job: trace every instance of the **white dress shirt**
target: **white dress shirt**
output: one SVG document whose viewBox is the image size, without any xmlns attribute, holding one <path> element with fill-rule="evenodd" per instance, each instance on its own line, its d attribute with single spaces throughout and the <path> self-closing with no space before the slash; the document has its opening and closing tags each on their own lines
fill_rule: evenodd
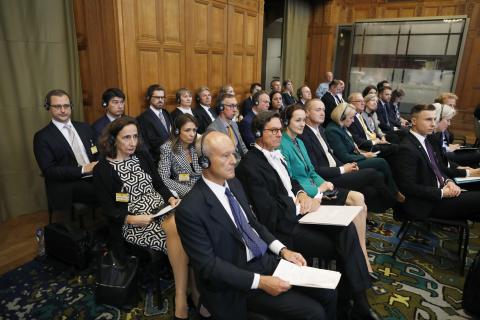
<svg viewBox="0 0 480 320">
<path fill-rule="evenodd" d="M 218 199 L 222 205 L 235 226 L 237 226 L 235 222 L 231 209 L 229 201 L 225 193 L 226 188 L 228 187 L 228 183 L 226 181 L 224 185 L 220 185 L 209 180 L 204 176 L 202 174 L 202 178 L 207 185 Z M 268 245 L 269 250 L 278 255 L 279 255 L 281 249 L 285 247 L 279 240 L 275 240 Z M 253 289 L 257 289 L 259 284 L 260 276 L 259 274 L 255 273 L 251 288 Z M 245 245 L 246 253 L 248 262 L 254 257 L 250 249 Z M 248 223 L 248 218 L 239 203 L 239 206 Z M 257 231 L 252 228 L 255 232 Z"/>
<path fill-rule="evenodd" d="M 178 106 L 177 109 L 179 109 L 182 113 L 186 114 L 187 113 L 193 116 L 194 116 L 193 113 L 192 109 L 191 108 L 187 108 Z"/>
<path fill-rule="evenodd" d="M 201 103 L 200 105 L 206 112 L 212 121 L 216 120 L 214 119 L 216 118 L 212 115 L 211 111 L 212 112 L 210 107 L 202 105 Z"/>
</svg>

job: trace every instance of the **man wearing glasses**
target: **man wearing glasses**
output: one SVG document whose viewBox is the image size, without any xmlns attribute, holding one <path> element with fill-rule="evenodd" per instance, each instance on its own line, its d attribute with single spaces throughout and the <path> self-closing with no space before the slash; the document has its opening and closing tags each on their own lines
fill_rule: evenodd
<svg viewBox="0 0 480 320">
<path fill-rule="evenodd" d="M 102 98 L 102 108 L 105 109 L 105 115 L 97 120 L 92 124 L 92 128 L 94 132 L 95 137 L 95 141 L 97 141 L 103 130 L 109 123 L 122 116 L 123 116 L 125 108 L 125 96 L 121 89 L 115 88 L 109 88 L 103 93 Z"/>
<path fill-rule="evenodd" d="M 52 210 L 69 210 L 73 202 L 92 203 L 96 202 L 95 192 L 90 178 L 93 168 L 97 163 L 96 159 L 98 154 L 97 148 L 94 143 L 93 131 L 88 124 L 71 120 L 72 105 L 70 97 L 65 91 L 56 89 L 51 91 L 46 95 L 44 107 L 49 111 L 52 118 L 51 122 L 35 134 L 33 144 L 35 157 L 45 179 L 49 205 Z"/>
<path fill-rule="evenodd" d="M 255 93 L 252 98 L 253 100 L 253 106 L 251 111 L 246 114 L 241 122 L 240 121 L 239 127 L 242 138 L 246 145 L 248 149 L 252 148 L 255 143 L 255 138 L 252 132 L 251 127 L 253 119 L 259 112 L 268 110 L 270 105 L 270 98 L 269 94 L 265 91 L 262 90 Z"/>
<path fill-rule="evenodd" d="M 148 87 L 146 97 L 148 103 L 148 107 L 137 119 L 143 140 L 155 163 L 158 164 L 160 153 L 160 146 L 166 141 L 167 141 L 170 135 L 172 121 L 169 113 L 164 109 L 166 100 L 165 89 L 158 84 L 153 84 Z"/>
<path fill-rule="evenodd" d="M 207 128 L 206 132 L 213 131 L 218 131 L 227 134 L 235 145 L 235 156 L 237 160 L 237 165 L 240 160 L 248 151 L 244 143 L 240 134 L 239 129 L 235 121 L 232 121 L 234 117 L 238 107 L 237 101 L 234 95 L 230 94 L 224 94 L 220 103 L 217 108 L 218 116 Z"/>
</svg>

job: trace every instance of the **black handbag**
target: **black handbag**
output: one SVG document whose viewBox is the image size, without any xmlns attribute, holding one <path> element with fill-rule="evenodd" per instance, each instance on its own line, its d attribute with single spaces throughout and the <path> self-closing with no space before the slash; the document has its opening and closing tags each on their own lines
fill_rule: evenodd
<svg viewBox="0 0 480 320">
<path fill-rule="evenodd" d="M 467 274 L 465 278 L 465 282 L 463 292 L 463 298 L 462 305 L 465 311 L 469 314 L 480 318 L 480 295 L 478 294 L 478 290 L 480 287 L 480 251 L 479 251 L 473 261 Z"/>
<path fill-rule="evenodd" d="M 60 223 L 52 223 L 44 227 L 44 232 L 45 250 L 48 257 L 52 257 L 61 261 L 69 265 L 74 265 L 77 269 L 82 270 L 88 266 L 89 259 L 89 251 L 91 243 L 91 236 L 86 230 Z"/>
<path fill-rule="evenodd" d="M 106 304 L 121 307 L 128 301 L 135 297 L 136 291 L 136 277 L 138 266 L 138 260 L 135 256 L 131 256 L 126 259 L 125 262 L 121 262 L 115 258 L 112 251 L 107 251 L 99 260 L 99 266 L 96 279 L 95 299 L 98 304 Z"/>
</svg>

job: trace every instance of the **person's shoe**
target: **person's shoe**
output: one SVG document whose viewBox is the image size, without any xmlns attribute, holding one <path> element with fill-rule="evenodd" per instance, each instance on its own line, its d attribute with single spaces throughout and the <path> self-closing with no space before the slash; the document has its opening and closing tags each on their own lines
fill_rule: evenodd
<svg viewBox="0 0 480 320">
<path fill-rule="evenodd" d="M 376 275 L 376 273 L 372 271 L 373 272 L 369 272 L 369 276 L 371 281 L 373 282 L 377 282 L 381 280 L 380 279 L 378 275 L 377 273 Z"/>
</svg>

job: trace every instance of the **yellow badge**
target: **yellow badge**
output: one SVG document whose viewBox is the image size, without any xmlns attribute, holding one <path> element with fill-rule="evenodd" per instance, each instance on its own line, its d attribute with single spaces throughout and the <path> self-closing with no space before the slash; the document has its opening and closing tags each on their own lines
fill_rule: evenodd
<svg viewBox="0 0 480 320">
<path fill-rule="evenodd" d="M 190 178 L 188 173 L 180 173 L 179 176 L 179 181 L 182 182 L 187 182 L 191 179 Z"/>
<path fill-rule="evenodd" d="M 120 192 L 115 194 L 116 198 L 116 202 L 120 202 L 127 203 L 129 202 L 129 194 L 127 193 L 122 193 Z"/>
<path fill-rule="evenodd" d="M 91 146 L 91 148 L 90 149 L 92 154 L 95 154 L 99 151 L 98 150 L 96 146 Z"/>
</svg>

